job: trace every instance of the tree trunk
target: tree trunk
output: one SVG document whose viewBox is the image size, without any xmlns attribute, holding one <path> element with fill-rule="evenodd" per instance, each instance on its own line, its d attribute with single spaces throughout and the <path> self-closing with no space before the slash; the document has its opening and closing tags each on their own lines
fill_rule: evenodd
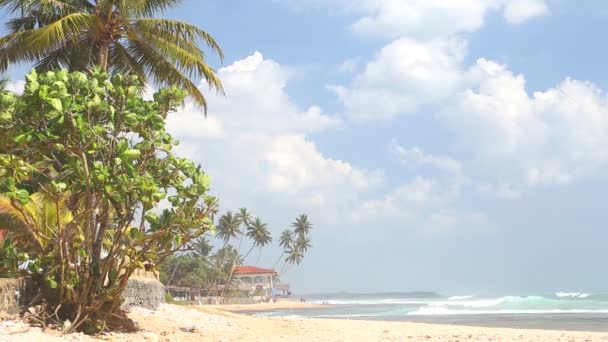
<svg viewBox="0 0 608 342">
<path fill-rule="evenodd" d="M 234 262 L 230 272 L 229 277 L 224 290 L 223 297 L 226 297 L 227 294 L 229 289 L 236 263 Z M 246 258 L 251 252 L 255 246 L 254 244 L 243 259 L 244 261 Z M 237 253 L 235 260 L 238 259 L 239 253 L 238 255 L 238 250 Z"/>
<path fill-rule="evenodd" d="M 109 43 L 105 42 L 101 42 L 99 45 L 98 57 L 97 61 L 102 70 L 107 70 L 108 64 L 109 47 Z"/>
</svg>

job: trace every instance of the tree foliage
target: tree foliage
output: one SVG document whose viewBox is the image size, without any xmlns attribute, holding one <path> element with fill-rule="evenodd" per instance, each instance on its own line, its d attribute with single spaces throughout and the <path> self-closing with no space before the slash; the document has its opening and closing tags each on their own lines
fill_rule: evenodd
<svg viewBox="0 0 608 342">
<path fill-rule="evenodd" d="M 222 85 L 214 70 L 207 63 L 203 45 L 223 59 L 223 53 L 219 45 L 210 34 L 195 26 L 180 20 L 152 18 L 158 13 L 181 4 L 181 0 L 153 0 L 131 1 L 103 0 L 43 0 L 39 1 L 23 0 L 0 0 L 0 9 L 4 9 L 17 16 L 6 23 L 8 34 L 0 38 L 0 72 L 6 70 L 10 64 L 21 62 L 34 63 L 37 70 L 44 71 L 65 68 L 72 70 L 86 71 L 96 65 L 113 73 L 128 73 L 136 75 L 144 82 L 149 77 L 161 86 L 177 86 L 188 91 L 195 101 L 206 109 L 206 100 L 195 82 L 202 77 L 214 89 L 222 93 Z"/>
<path fill-rule="evenodd" d="M 44 280 L 50 292 L 45 297 L 48 311 L 72 323 L 68 330 L 98 331 L 104 328 L 108 318 L 119 311 L 120 298 L 129 277 L 138 268 L 152 268 L 169 256 L 190 246 L 192 241 L 213 228 L 213 217 L 217 210 L 217 200 L 208 194 L 210 179 L 201 169 L 189 160 L 175 156 L 174 149 L 178 143 L 165 129 L 166 116 L 180 105 L 187 93 L 175 87 L 160 90 L 151 102 L 141 98 L 142 82 L 137 76 L 109 75 L 104 70 L 94 69 L 89 73 L 60 71 L 39 74 L 34 71 L 28 75 L 23 95 L 17 96 L 8 92 L 0 93 L 0 193 L 5 193 L 0 202 L 0 214 L 8 223 L 9 234 L 2 252 L 12 266 L 28 258 L 28 274 Z M 158 205 L 165 198 L 170 206 L 159 214 Z"/>
</svg>

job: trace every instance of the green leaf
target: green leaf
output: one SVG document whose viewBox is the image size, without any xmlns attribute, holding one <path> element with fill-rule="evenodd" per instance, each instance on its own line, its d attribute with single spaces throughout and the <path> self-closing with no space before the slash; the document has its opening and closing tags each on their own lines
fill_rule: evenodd
<svg viewBox="0 0 608 342">
<path fill-rule="evenodd" d="M 23 189 L 20 189 L 15 192 L 15 199 L 19 201 L 22 204 L 27 204 L 29 201 L 29 194 L 27 190 Z"/>
<path fill-rule="evenodd" d="M 57 98 L 45 98 L 46 102 L 50 104 L 52 108 L 59 112 L 63 112 L 63 106 L 61 100 Z"/>
</svg>

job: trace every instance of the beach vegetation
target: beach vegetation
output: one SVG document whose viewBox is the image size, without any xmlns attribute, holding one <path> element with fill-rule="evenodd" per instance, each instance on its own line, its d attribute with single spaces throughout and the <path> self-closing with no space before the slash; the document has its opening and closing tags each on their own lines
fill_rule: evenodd
<svg viewBox="0 0 608 342">
<path fill-rule="evenodd" d="M 60 321 L 66 333 L 77 331 L 96 332 L 120 327 L 122 294 L 132 273 L 137 269 L 153 270 L 160 263 L 172 255 L 191 249 L 196 239 L 213 229 L 214 216 L 217 210 L 217 199 L 209 194 L 210 178 L 197 164 L 174 153 L 178 142 L 165 130 L 165 119 L 184 102 L 187 92 L 175 87 L 162 89 L 153 95 L 153 100 L 144 100 L 141 95 L 145 83 L 136 75 L 111 75 L 100 68 L 94 68 L 87 73 L 62 70 L 28 74 L 22 96 L 7 91 L 0 93 L 0 194 L 0 216 L 9 232 L 2 245 L 3 267 L 4 272 L 31 276 L 44 290 L 36 306 L 38 322 L 43 325 Z M 205 253 L 204 244 L 199 239 L 196 253 Z"/>
<path fill-rule="evenodd" d="M 96 66 L 113 74 L 128 74 L 137 76 L 140 81 L 146 83 L 150 81 L 159 86 L 175 86 L 186 91 L 194 101 L 207 110 L 207 101 L 196 83 L 197 79 L 204 79 L 211 89 L 223 94 L 223 87 L 214 69 L 208 65 L 204 47 L 223 60 L 223 52 L 216 40 L 207 32 L 196 26 L 180 20 L 159 18 L 154 16 L 182 4 L 181 0 L 120 1 L 112 0 L 0 0 L 0 8 L 14 17 L 6 22 L 7 35 L 0 37 L 0 72 L 6 71 L 9 65 L 22 62 L 33 63 L 37 71 L 42 72 L 65 68 L 71 71 L 87 71 Z"/>
</svg>

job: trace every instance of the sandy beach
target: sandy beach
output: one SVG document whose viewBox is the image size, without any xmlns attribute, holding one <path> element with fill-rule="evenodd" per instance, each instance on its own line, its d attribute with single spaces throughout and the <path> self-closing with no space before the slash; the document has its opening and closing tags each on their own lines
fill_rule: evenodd
<svg viewBox="0 0 608 342">
<path fill-rule="evenodd" d="M 281 309 L 298 309 L 311 308 L 324 307 L 320 304 L 316 304 L 305 302 L 301 302 L 293 300 L 288 300 L 282 299 L 275 302 L 250 304 L 238 305 L 214 305 L 209 307 L 216 309 L 227 311 L 235 312 L 250 311 L 263 311 Z"/>
<path fill-rule="evenodd" d="M 61 336 L 56 332 L 43 333 L 39 328 L 30 328 L 18 322 L 0 322 L 0 341 L 14 341 L 18 342 L 35 341 L 134 341 L 208 341 L 213 342 L 244 341 L 256 341 L 263 342 L 272 341 L 317 342 L 424 341 L 466 342 L 471 341 L 532 341 L 536 342 L 573 341 L 608 341 L 608 334 L 597 333 L 486 328 L 394 322 L 316 319 L 264 318 L 249 316 L 227 311 L 222 308 L 205 306 L 201 307 L 185 307 L 165 304 L 157 311 L 138 309 L 132 311 L 130 317 L 135 320 L 141 330 L 133 334 L 112 333 L 96 337 L 90 337 L 79 334 Z"/>
</svg>

